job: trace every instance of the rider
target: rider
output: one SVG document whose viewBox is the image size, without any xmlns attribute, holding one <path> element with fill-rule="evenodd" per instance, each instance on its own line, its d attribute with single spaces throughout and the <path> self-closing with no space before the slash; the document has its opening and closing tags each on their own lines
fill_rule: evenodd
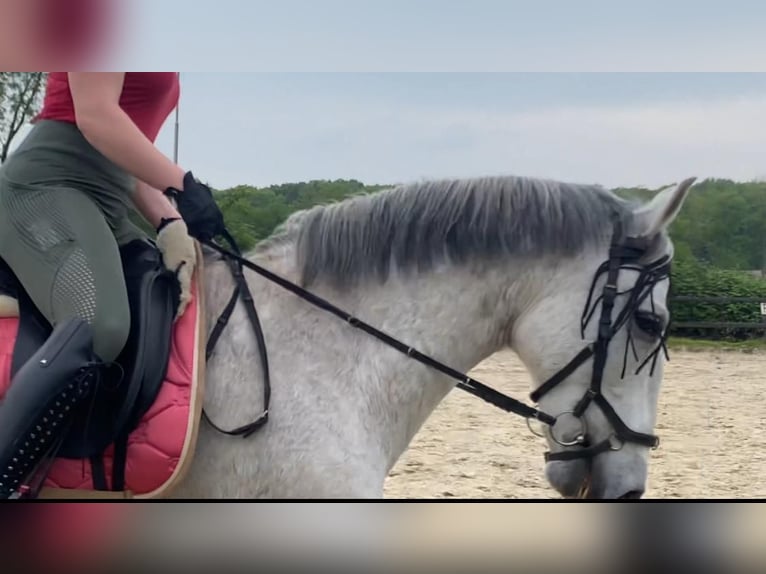
<svg viewBox="0 0 766 574">
<path fill-rule="evenodd" d="M 210 190 L 153 145 L 161 127 L 178 103 L 180 90 L 177 72 L 150 73 L 146 72 L 95 73 L 51 72 L 48 76 L 43 106 L 28 136 L 0 169 L 0 257 L 6 262 L 40 312 L 54 328 L 49 339 L 16 374 L 0 410 L 0 477 L 14 452 L 10 445 L 36 424 L 29 416 L 29 405 L 50 400 L 72 382 L 72 375 L 81 368 L 90 372 L 116 359 L 126 343 L 130 328 L 130 312 L 119 247 L 137 239 L 146 239 L 146 234 L 128 219 L 135 209 L 157 230 L 156 243 L 166 267 L 176 273 L 180 287 L 179 317 L 190 300 L 190 281 L 196 264 L 194 239 L 208 240 L 222 231 L 224 222 Z M 85 331 L 85 339 L 73 335 L 72 322 Z M 55 356 L 69 357 L 55 366 Z M 168 199 L 174 196 L 177 206 Z"/>
</svg>

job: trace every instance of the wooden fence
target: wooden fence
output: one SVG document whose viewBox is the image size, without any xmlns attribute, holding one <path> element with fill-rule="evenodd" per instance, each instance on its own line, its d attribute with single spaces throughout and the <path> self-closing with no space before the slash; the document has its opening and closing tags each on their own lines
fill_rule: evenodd
<svg viewBox="0 0 766 574">
<path fill-rule="evenodd" d="M 727 304 L 751 304 L 760 306 L 760 322 L 725 322 L 703 321 L 673 321 L 673 327 L 678 328 L 701 329 L 731 329 L 754 330 L 766 330 L 766 298 L 740 297 L 709 297 L 687 296 L 675 296 L 670 298 L 671 303 L 675 302 L 702 303 L 726 305 Z"/>
</svg>

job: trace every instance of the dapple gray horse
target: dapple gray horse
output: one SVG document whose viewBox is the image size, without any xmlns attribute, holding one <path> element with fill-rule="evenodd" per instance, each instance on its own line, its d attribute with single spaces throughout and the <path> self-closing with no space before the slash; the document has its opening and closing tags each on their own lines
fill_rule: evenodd
<svg viewBox="0 0 766 574">
<path fill-rule="evenodd" d="M 694 179 L 664 190 L 645 206 L 629 202 L 600 187 L 518 177 L 485 178 L 419 182 L 296 213 L 250 254 L 249 259 L 320 296 L 387 333 L 464 373 L 502 348 L 510 348 L 520 357 L 531 375 L 533 389 L 568 363 L 597 333 L 598 321 L 592 321 L 581 334 L 581 314 L 599 266 L 608 258 L 615 213 L 626 234 L 648 240 L 647 262 L 674 252 L 666 231 L 680 210 Z M 272 383 L 270 422 L 247 439 L 224 436 L 202 422 L 194 461 L 174 497 L 227 498 L 382 497 L 385 478 L 434 409 L 455 386 L 455 381 L 414 361 L 258 275 L 245 270 L 265 332 Z M 263 390 L 258 348 L 241 301 L 207 365 L 205 409 L 215 423 L 229 429 L 251 422 L 263 409 Z M 663 370 L 662 356 L 654 369 L 636 373 L 638 365 L 658 347 L 658 336 L 629 321 L 612 339 L 603 373 L 603 393 L 628 427 L 647 434 L 654 428 Z M 588 459 L 548 461 L 545 472 L 550 485 L 565 497 L 617 498 L 642 494 L 646 487 L 650 448 L 628 443 Z M 234 283 L 228 266 L 211 250 L 205 250 L 206 316 L 211 327 L 230 297 Z M 539 409 L 554 415 L 570 412 L 589 387 L 592 359 L 539 401 Z M 640 305 L 666 327 L 668 280 L 663 279 Z M 586 410 L 583 420 L 593 440 L 602 440 L 612 432 L 608 421 L 596 407 Z M 619 292 L 629 291 L 638 274 L 626 270 L 619 277 Z M 550 452 L 569 450 L 546 434 Z M 629 342 L 633 351 L 623 356 Z"/>
</svg>

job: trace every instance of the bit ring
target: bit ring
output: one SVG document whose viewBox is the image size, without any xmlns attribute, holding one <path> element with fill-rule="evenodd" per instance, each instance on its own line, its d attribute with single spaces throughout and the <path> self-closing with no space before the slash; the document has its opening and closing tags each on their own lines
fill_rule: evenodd
<svg viewBox="0 0 766 574">
<path fill-rule="evenodd" d="M 536 430 L 531 426 L 530 419 L 527 419 L 527 425 L 530 431 L 536 436 L 543 438 L 549 438 L 558 445 L 565 447 L 575 446 L 584 444 L 587 433 L 587 425 L 585 419 L 581 417 L 577 417 L 573 411 L 564 411 L 555 417 L 555 421 L 553 425 L 549 425 L 546 432 L 540 432 Z M 578 432 L 573 440 L 565 440 L 556 436 L 554 429 L 560 418 L 565 415 L 571 415 L 578 420 L 580 427 L 580 432 Z"/>
</svg>

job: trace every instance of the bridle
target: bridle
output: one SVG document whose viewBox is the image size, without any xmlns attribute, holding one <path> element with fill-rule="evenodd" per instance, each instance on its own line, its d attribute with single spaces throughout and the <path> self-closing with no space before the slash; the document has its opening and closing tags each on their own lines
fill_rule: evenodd
<svg viewBox="0 0 766 574">
<path fill-rule="evenodd" d="M 530 421 L 535 420 L 547 426 L 552 440 L 563 447 L 579 447 L 579 449 L 545 454 L 546 461 L 593 457 L 608 450 L 620 450 L 627 441 L 654 448 L 660 443 L 658 437 L 634 431 L 627 426 L 602 393 L 602 379 L 610 342 L 620 329 L 634 318 L 642 322 L 644 331 L 654 326 L 660 343 L 639 367 L 638 372 L 651 360 L 653 372 L 660 350 L 667 354 L 666 344 L 667 328 L 658 328 L 659 318 L 652 312 L 639 311 L 639 307 L 647 297 L 652 296 L 655 285 L 670 275 L 670 258 L 666 256 L 651 264 L 642 265 L 638 262 L 648 252 L 649 244 L 644 238 L 626 237 L 623 241 L 621 219 L 617 213 L 613 218 L 613 236 L 608 258 L 596 272 L 582 316 L 581 336 L 595 313 L 597 302 L 602 303 L 597 340 L 587 346 L 567 364 L 530 395 L 535 403 L 562 383 L 592 356 L 593 368 L 590 387 L 572 411 L 553 416 L 510 397 L 448 366 L 366 323 L 301 287 L 244 258 L 232 236 L 226 230 L 222 235 L 231 248 L 227 250 L 212 240 L 201 240 L 203 244 L 220 254 L 229 265 L 235 281 L 235 290 L 208 338 L 206 356 L 208 360 L 241 297 L 258 343 L 264 382 L 264 408 L 262 414 L 252 422 L 229 432 L 214 424 L 203 410 L 203 415 L 215 430 L 228 435 L 248 437 L 268 422 L 271 386 L 265 340 L 253 299 L 243 273 L 243 268 L 247 268 L 308 302 L 348 323 L 351 327 L 361 330 L 408 357 L 457 381 L 457 387 L 507 412 L 519 415 Z M 590 446 L 584 413 L 593 402 L 600 408 L 614 429 L 610 438 Z M 558 421 L 565 415 L 572 415 L 580 421 L 580 431 L 571 442 L 557 437 L 554 431 Z M 637 282 L 630 290 L 620 293 L 617 286 L 619 273 L 623 268 L 640 273 Z M 627 304 L 613 321 L 612 316 L 617 296 L 628 295 Z M 629 347 L 638 359 L 629 326 L 622 376 L 624 377 Z M 607 279 L 600 297 L 593 299 L 596 283 L 605 272 Z"/>
<path fill-rule="evenodd" d="M 564 415 L 570 415 L 579 421 L 580 431 L 572 441 L 557 437 L 554 431 L 555 423 L 549 427 L 549 437 L 562 447 L 582 447 L 578 449 L 545 454 L 546 461 L 563 461 L 581 458 L 590 458 L 609 450 L 621 450 L 625 443 L 634 443 L 655 449 L 659 446 L 659 438 L 655 435 L 638 432 L 627 426 L 602 392 L 603 375 L 610 342 L 620 329 L 635 317 L 643 323 L 642 329 L 649 331 L 659 339 L 659 344 L 638 367 L 636 375 L 651 361 L 653 374 L 660 351 L 668 358 L 666 343 L 668 326 L 662 328 L 661 321 L 654 311 L 653 290 L 659 282 L 669 277 L 671 266 L 670 257 L 665 256 L 648 265 L 639 265 L 639 261 L 647 253 L 649 246 L 646 239 L 631 237 L 621 240 L 622 230 L 619 216 L 613 218 L 614 232 L 608 260 L 601 265 L 595 275 L 581 319 L 581 337 L 594 315 L 597 302 L 602 302 L 596 341 L 589 344 L 565 366 L 529 395 L 534 403 L 557 387 L 593 356 L 593 365 L 590 386 L 573 410 L 564 412 L 555 417 L 557 421 Z M 597 405 L 613 428 L 613 433 L 607 438 L 595 444 L 590 445 L 584 414 L 591 404 Z M 636 271 L 639 276 L 634 286 L 626 292 L 618 292 L 618 278 L 621 269 Z M 639 361 L 633 340 L 631 326 L 629 324 L 621 378 L 625 377 L 628 351 L 632 348 L 635 359 Z M 622 310 L 613 321 L 612 317 L 616 300 L 620 295 L 627 295 L 628 299 Z M 601 295 L 597 300 L 593 299 L 596 283 L 603 274 L 607 276 Z M 652 311 L 639 311 L 639 307 L 647 297 L 651 297 Z M 539 436 L 544 436 L 537 432 L 530 425 L 530 430 Z"/>
</svg>

